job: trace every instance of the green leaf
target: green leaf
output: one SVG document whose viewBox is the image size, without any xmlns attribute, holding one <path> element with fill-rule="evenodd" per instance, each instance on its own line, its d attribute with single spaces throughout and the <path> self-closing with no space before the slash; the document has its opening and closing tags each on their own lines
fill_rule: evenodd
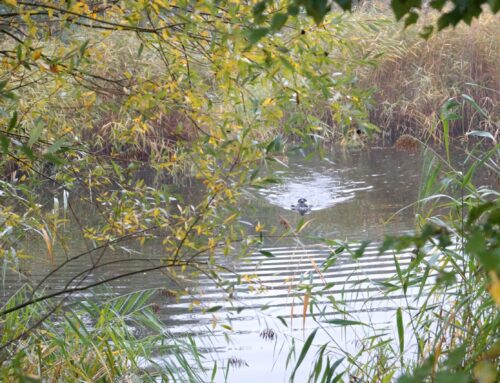
<svg viewBox="0 0 500 383">
<path fill-rule="evenodd" d="M 325 271 L 329 268 L 336 263 L 337 259 L 337 257 L 335 254 L 334 256 L 328 257 L 327 261 L 326 259 L 322 266 L 323 271 Z"/>
<path fill-rule="evenodd" d="M 20 149 L 30 160 L 34 161 L 35 159 L 34 153 L 33 152 L 31 148 L 26 145 L 22 145 L 20 148 Z"/>
<path fill-rule="evenodd" d="M 435 380 L 436 383 L 465 383 L 469 382 L 468 378 L 466 374 L 461 372 L 440 371 L 436 373 Z"/>
<path fill-rule="evenodd" d="M 16 98 L 16 95 L 12 92 L 5 91 L 1 91 L 0 94 L 0 96 L 13 100 L 17 99 Z"/>
<path fill-rule="evenodd" d="M 465 249 L 466 251 L 471 254 L 476 254 L 476 255 L 483 252 L 487 249 L 485 239 L 482 233 L 478 231 L 477 231 L 468 237 L 467 244 L 466 242 Z"/>
<path fill-rule="evenodd" d="M 415 11 L 410 11 L 408 15 L 405 19 L 404 28 L 406 28 L 410 26 L 411 25 L 416 23 L 419 17 L 418 13 L 414 12 Z"/>
<path fill-rule="evenodd" d="M 469 102 L 474 108 L 477 111 L 483 116 L 481 117 L 487 118 L 488 116 L 484 109 L 480 107 L 472 97 L 466 94 L 462 94 L 462 98 Z"/>
<path fill-rule="evenodd" d="M 266 18 L 264 14 L 265 8 L 266 10 L 267 1 L 260 1 L 253 7 L 252 11 L 254 18 L 255 23 L 260 24 L 265 21 Z"/>
<path fill-rule="evenodd" d="M 56 140 L 47 150 L 47 154 L 53 154 L 59 151 L 63 146 L 67 144 L 63 139 L 58 139 L 60 140 Z"/>
<path fill-rule="evenodd" d="M 466 354 L 466 347 L 463 345 L 449 352 L 448 357 L 444 365 L 452 369 L 457 368 L 459 367 Z"/>
<path fill-rule="evenodd" d="M 299 13 L 300 9 L 298 5 L 294 4 L 290 4 L 287 9 L 288 14 L 291 16 L 297 16 Z"/>
<path fill-rule="evenodd" d="M 31 147 L 35 142 L 37 142 L 43 131 L 44 126 L 41 124 L 37 124 L 36 126 L 31 133 L 29 138 L 28 145 L 29 146 Z"/>
<path fill-rule="evenodd" d="M 326 382 L 334 382 L 339 380 L 343 373 L 340 374 L 336 376 L 336 378 L 332 381 L 333 374 L 338 367 L 343 361 L 345 358 L 343 357 L 334 362 L 331 366 L 326 366 L 328 367 L 325 372 L 326 375 L 326 373 L 328 374 L 327 377 Z"/>
<path fill-rule="evenodd" d="M 441 271 L 437 276 L 435 285 L 438 286 L 452 286 L 456 281 L 456 277 L 455 272 L 451 271 L 449 272 L 445 271 Z"/>
<path fill-rule="evenodd" d="M 497 208 L 492 211 L 489 216 L 487 220 L 488 223 L 492 225 L 500 225 L 500 208 L 497 207 Z M 498 207 L 498 200 L 496 204 Z"/>
<path fill-rule="evenodd" d="M 58 157 L 52 154 L 44 154 L 43 157 L 43 159 L 57 165 L 59 165 L 63 164 L 63 162 L 60 157 Z"/>
<path fill-rule="evenodd" d="M 447 0 L 433 0 L 430 2 L 430 6 L 435 9 L 437 10 L 441 10 L 445 4 Z"/>
<path fill-rule="evenodd" d="M 3 154 L 7 153 L 9 145 L 10 145 L 10 139 L 5 135 L 1 133 L 0 134 L 0 144 L 2 148 L 3 152 Z"/>
<path fill-rule="evenodd" d="M 217 370 L 217 361 L 214 361 L 214 365 L 213 367 L 210 381 L 213 382 L 215 378 Z"/>
<path fill-rule="evenodd" d="M 79 50 L 80 56 L 84 56 L 86 49 L 89 43 L 89 42 L 88 38 L 80 47 Z M 138 55 L 139 58 L 140 54 L 140 52 Z M 142 47 L 143 47 L 142 43 L 141 46 Z"/>
<path fill-rule="evenodd" d="M 22 48 L 21 44 L 18 44 L 16 47 L 16 55 L 18 62 L 21 62 L 22 60 Z"/>
<path fill-rule="evenodd" d="M 286 327 L 288 327 L 286 320 L 281 316 L 277 316 L 277 319 L 280 320 L 281 323 Z"/>
<path fill-rule="evenodd" d="M 267 145 L 266 149 L 266 153 L 279 152 L 282 148 L 282 140 L 280 136 L 278 136 Z"/>
<path fill-rule="evenodd" d="M 467 222 L 467 226 L 470 226 L 485 212 L 496 205 L 494 201 L 488 201 L 472 208 L 469 212 Z"/>
<path fill-rule="evenodd" d="M 412 8 L 420 8 L 421 6 L 421 0 L 391 0 L 391 6 L 395 15 L 397 20 L 401 20 L 407 13 L 409 13 Z"/>
<path fill-rule="evenodd" d="M 358 126 L 363 132 L 369 135 L 376 132 L 380 132 L 381 130 L 378 126 L 372 123 L 368 122 L 359 122 Z"/>
<path fill-rule="evenodd" d="M 445 149 L 448 163 L 452 162 L 451 161 L 449 147 L 449 120 L 447 119 L 443 119 L 442 121 L 443 129 L 443 133 Z"/>
<path fill-rule="evenodd" d="M 365 250 L 370 243 L 371 241 L 366 240 L 361 243 L 358 249 L 354 252 L 353 257 L 354 259 L 358 259 L 363 256 Z"/>
<path fill-rule="evenodd" d="M 273 31 L 277 31 L 281 29 L 284 24 L 285 24 L 288 17 L 288 14 L 284 13 L 277 13 L 272 17 L 271 24 L 271 28 Z"/>
<path fill-rule="evenodd" d="M 122 169 L 116 162 L 111 160 L 110 162 L 115 173 L 118 178 L 119 178 L 120 182 L 123 182 L 125 179 Z"/>
<path fill-rule="evenodd" d="M 31 67 L 28 61 L 24 60 L 21 63 L 25 69 L 26 68 L 27 70 L 31 70 Z"/>
<path fill-rule="evenodd" d="M 137 54 L 137 58 L 140 58 L 142 54 L 144 48 L 144 44 L 142 43 L 141 43 L 138 50 Z M 215 366 L 216 368 L 216 363 Z"/>
<path fill-rule="evenodd" d="M 336 249 L 335 249 L 333 253 L 336 255 L 340 254 L 345 251 L 346 247 L 343 245 L 338 246 Z"/>
<path fill-rule="evenodd" d="M 290 378 L 290 381 L 293 382 L 296 372 L 299 367 L 303 361 L 312 343 L 317 332 L 317 327 L 308 337 L 303 347 L 297 362 L 293 371 Z"/>
<path fill-rule="evenodd" d="M 262 15 L 266 8 L 267 3 L 268 2 L 264 0 L 259 2 L 253 7 L 252 12 L 254 16 L 258 16 Z"/>
<path fill-rule="evenodd" d="M 253 29 L 249 29 L 247 32 L 247 37 L 250 43 L 250 44 L 254 44 L 269 33 L 270 29 L 268 28 L 257 28 Z"/>
<path fill-rule="evenodd" d="M 286 58 L 281 55 L 280 54 L 279 58 L 281 62 L 282 62 L 284 66 L 292 72 L 295 72 L 295 69 L 291 63 Z"/>
<path fill-rule="evenodd" d="M 423 382 L 419 379 L 415 377 L 407 376 L 403 376 L 398 379 L 397 383 L 421 383 Z"/>
<path fill-rule="evenodd" d="M 214 306 L 209 308 L 207 311 L 209 313 L 215 312 L 220 310 L 221 308 L 222 310 L 222 306 L 218 305 L 219 306 Z"/>
<path fill-rule="evenodd" d="M 307 14 L 312 17 L 316 24 L 320 24 L 323 20 L 326 14 L 331 10 L 331 6 L 328 0 L 305 0 L 305 6 Z"/>
<path fill-rule="evenodd" d="M 482 11 L 481 6 L 483 1 L 478 2 L 472 1 L 468 1 L 462 4 L 454 1 L 454 7 L 451 11 L 444 13 L 439 17 L 438 22 L 438 30 L 441 30 L 449 26 L 455 26 L 461 21 L 463 21 L 469 25 L 474 17 L 478 17 Z"/>
<path fill-rule="evenodd" d="M 404 328 L 402 314 L 402 310 L 400 306 L 397 310 L 396 315 L 397 327 L 399 343 L 399 348 L 401 356 L 401 360 L 403 358 L 404 346 Z"/>
<path fill-rule="evenodd" d="M 260 250 L 260 252 L 263 256 L 271 258 L 271 257 L 275 257 L 271 252 L 264 250 Z"/>
<path fill-rule="evenodd" d="M 12 116 L 10 120 L 7 128 L 7 132 L 9 132 L 15 128 L 17 124 L 17 120 L 18 116 L 17 111 L 15 111 Z"/>
<path fill-rule="evenodd" d="M 350 11 L 352 6 L 352 0 L 335 0 L 336 3 L 345 11 Z"/>
<path fill-rule="evenodd" d="M 329 320 L 325 321 L 325 323 L 342 326 L 353 326 L 355 325 L 368 326 L 368 324 L 358 321 L 349 320 L 343 319 L 331 319 L 333 320 Z"/>
</svg>

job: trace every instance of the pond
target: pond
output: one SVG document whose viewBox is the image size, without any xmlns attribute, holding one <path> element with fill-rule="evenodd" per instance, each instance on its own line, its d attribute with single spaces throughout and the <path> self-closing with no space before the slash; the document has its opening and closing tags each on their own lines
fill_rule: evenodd
<svg viewBox="0 0 500 383">
<path fill-rule="evenodd" d="M 231 364 L 228 382 L 269 382 L 288 381 L 290 368 L 286 371 L 286 361 L 290 347 L 295 347 L 296 358 L 311 329 L 318 327 L 312 315 L 324 310 L 323 322 L 329 318 L 356 320 L 365 324 L 346 328 L 325 323 L 314 340 L 318 345 L 330 341 L 338 347 L 339 358 L 346 352 L 355 352 L 361 345 L 361 339 L 368 334 L 395 333 L 395 309 L 402 305 L 402 295 L 386 296 L 379 284 L 395 272 L 393 255 L 377 256 L 376 243 L 387 233 L 398 234 L 414 230 L 415 209 L 407 207 L 417 199 L 422 165 L 421 155 L 386 149 L 372 149 L 352 152 L 335 151 L 322 158 L 307 160 L 299 153 L 290 156 L 287 165 L 273 164 L 267 171 L 283 181 L 264 189 L 247 191 L 241 220 L 253 226 L 258 222 L 266 228 L 279 225 L 284 219 L 293 227 L 303 218 L 310 221 L 302 233 L 304 238 L 265 240 L 263 248 L 243 261 L 223 261 L 239 275 L 251 275 L 256 278 L 251 287 L 239 285 L 231 299 L 208 278 L 200 277 L 188 295 L 178 301 L 167 295 L 158 294 L 155 299 L 162 320 L 173 334 L 192 334 L 200 345 L 209 366 L 212 360 L 219 360 L 219 366 Z M 368 245 L 365 256 L 357 260 L 344 253 L 339 255 L 335 265 L 324 271 L 319 270 L 333 249 L 315 239 L 320 237 L 357 243 L 367 239 L 376 241 Z M 124 293 L 142 289 L 171 287 L 162 272 L 151 272 L 146 275 L 136 275 L 112 282 L 115 293 Z M 69 278 L 91 262 L 83 258 L 64 267 L 44 283 L 45 288 L 55 291 L 64 287 Z M 131 261 L 100 269 L 87 276 L 86 284 L 143 266 L 143 262 Z M 333 283 L 329 294 L 316 299 L 313 312 L 304 312 L 304 290 L 300 290 L 301 284 L 316 290 Z M 74 223 L 67 226 L 67 253 L 76 253 L 85 248 L 78 226 Z M 7 274 L 4 279 L 2 300 L 23 282 L 16 276 Z M 313 210 L 302 218 L 291 206 L 300 198 L 306 198 Z M 48 270 L 35 261 L 25 266 L 32 279 L 40 279 Z M 148 244 L 146 253 L 156 259 L 162 257 L 162 243 Z M 132 257 L 130 250 L 117 247 L 107 258 Z M 310 361 L 306 360 L 296 376 L 296 381 L 306 381 Z M 30 242 L 26 250 L 30 255 L 44 250 L 43 243 Z M 204 308 L 222 306 L 217 312 L 204 313 L 192 304 L 195 299 Z M 402 268 L 410 262 L 412 254 L 408 252 L 397 255 Z M 83 208 L 78 212 L 84 220 L 91 213 Z M 334 308 L 337 300 L 348 315 Z M 235 275 L 227 272 L 226 279 L 235 281 Z M 63 260 L 65 255 L 61 252 L 56 259 Z"/>
</svg>

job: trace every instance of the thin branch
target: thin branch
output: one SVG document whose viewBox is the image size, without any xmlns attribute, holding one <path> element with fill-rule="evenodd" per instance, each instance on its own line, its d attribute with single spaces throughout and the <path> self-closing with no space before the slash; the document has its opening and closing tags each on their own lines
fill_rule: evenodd
<svg viewBox="0 0 500 383">
<path fill-rule="evenodd" d="M 18 4 L 23 5 L 30 7 L 50 9 L 58 12 L 62 14 L 68 14 L 80 18 L 87 19 L 93 22 L 97 22 L 102 24 L 111 26 L 115 28 L 115 30 L 126 30 L 146 33 L 150 33 L 157 34 L 162 31 L 166 29 L 171 29 L 180 26 L 184 26 L 186 23 L 178 23 L 170 24 L 154 29 L 128 25 L 126 24 L 115 23 L 110 21 L 94 18 L 90 16 L 76 12 L 54 6 L 47 4 L 43 4 L 31 3 L 22 1 L 18 1 Z M 83 26 L 93 27 L 89 25 L 85 25 Z"/>
</svg>

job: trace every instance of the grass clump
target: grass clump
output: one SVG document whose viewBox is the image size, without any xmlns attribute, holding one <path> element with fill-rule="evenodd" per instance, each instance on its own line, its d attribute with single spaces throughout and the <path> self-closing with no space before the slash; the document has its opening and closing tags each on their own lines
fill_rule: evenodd
<svg viewBox="0 0 500 383">
<path fill-rule="evenodd" d="M 125 382 L 134 381 L 149 382 L 179 380 L 194 382 L 204 381 L 199 353 L 194 342 L 189 339 L 175 339 L 169 334 L 154 313 L 154 304 L 149 303 L 156 290 L 146 290 L 104 299 L 100 294 L 91 294 L 89 298 L 78 300 L 62 308 L 62 304 L 51 306 L 43 302 L 29 306 L 24 309 L 7 314 L 0 321 L 0 328 L 3 332 L 0 354 L 0 379 L 5 382 L 24 381 L 74 382 L 78 381 L 99 382 Z M 2 310 L 8 310 L 31 294 L 31 289 L 23 288 L 12 296 Z M 155 355 L 162 352 L 162 357 L 159 361 Z"/>
</svg>

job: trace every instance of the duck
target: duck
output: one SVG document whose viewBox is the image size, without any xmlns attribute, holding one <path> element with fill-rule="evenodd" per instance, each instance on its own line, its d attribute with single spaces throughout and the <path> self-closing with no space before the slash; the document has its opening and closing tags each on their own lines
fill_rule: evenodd
<svg viewBox="0 0 500 383">
<path fill-rule="evenodd" d="M 299 198 L 296 205 L 291 205 L 292 210 L 298 211 L 301 216 L 302 214 L 302 216 L 311 211 L 311 206 L 308 204 L 306 199 L 304 198 Z"/>
</svg>

